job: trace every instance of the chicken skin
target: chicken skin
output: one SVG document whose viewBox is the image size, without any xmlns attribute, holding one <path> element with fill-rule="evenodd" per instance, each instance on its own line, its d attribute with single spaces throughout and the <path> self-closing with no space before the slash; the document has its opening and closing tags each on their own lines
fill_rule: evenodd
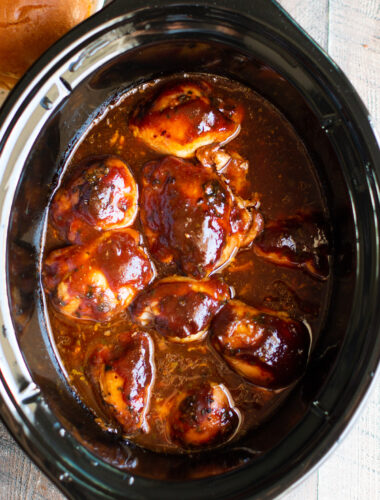
<svg viewBox="0 0 380 500">
<path fill-rule="evenodd" d="M 149 425 L 146 418 L 149 409 L 151 392 L 154 381 L 154 347 L 149 335 L 144 332 L 129 332 L 121 335 L 116 347 L 101 346 L 91 355 L 89 370 L 91 380 L 100 394 L 102 401 L 113 418 L 120 424 L 125 435 L 129 437 L 138 431 L 149 432 Z"/>
<path fill-rule="evenodd" d="M 206 168 L 214 168 L 221 176 L 225 182 L 230 188 L 234 194 L 239 196 L 244 199 L 247 200 L 252 198 L 252 187 L 248 178 L 249 164 L 241 155 L 234 151 L 228 152 L 217 144 L 213 144 L 199 148 L 196 152 L 196 156 L 199 162 Z M 255 201 L 251 201 L 253 206 L 259 202 Z"/>
<path fill-rule="evenodd" d="M 172 398 L 163 405 L 162 412 L 167 414 L 165 418 L 167 437 L 171 442 L 180 446 L 184 449 L 191 450 L 209 447 L 213 447 L 223 444 L 231 439 L 238 429 L 240 421 L 240 412 L 235 407 L 230 393 L 223 384 L 209 383 L 205 382 L 203 385 L 177 392 Z"/>
<path fill-rule="evenodd" d="M 136 109 L 129 122 L 130 128 L 135 136 L 141 139 L 151 148 L 163 154 L 186 158 L 190 158 L 199 147 L 214 143 L 226 143 L 238 135 L 243 117 L 243 108 L 231 100 L 222 100 L 212 96 L 212 86 L 204 81 L 197 82 L 186 80 L 164 88 L 154 100 Z"/>
<path fill-rule="evenodd" d="M 280 389 L 288 386 L 297 380 L 304 372 L 308 358 L 311 339 L 309 331 L 305 324 L 289 317 L 287 313 L 270 311 L 265 309 L 260 310 L 233 299 L 224 307 L 214 319 L 211 328 L 211 335 L 212 344 L 230 367 L 244 378 L 258 386 L 271 389 Z"/>
<path fill-rule="evenodd" d="M 130 229 L 102 233 L 99 237 L 82 246 L 70 246 L 53 251 L 45 260 L 43 270 L 43 280 L 45 291 L 50 297 L 55 308 L 64 315 L 77 319 L 97 321 L 106 321 L 129 305 L 137 293 L 155 277 L 155 271 L 153 265 L 145 251 L 140 245 L 140 236 L 137 231 Z"/>
<path fill-rule="evenodd" d="M 295 216 L 266 223 L 264 232 L 256 240 L 254 246 L 255 253 L 259 256 L 276 264 L 296 268 L 301 268 L 312 276 L 322 280 L 327 279 L 329 272 L 329 244 L 324 226 L 317 216 L 311 214 L 303 215 L 299 214 Z"/>
<path fill-rule="evenodd" d="M 234 256 L 238 249 L 249 245 L 262 228 L 262 216 L 254 209 L 248 210 L 241 198 L 234 195 L 218 174 L 211 169 L 204 168 L 199 162 L 195 164 L 173 157 L 166 157 L 159 161 L 149 163 L 144 167 L 142 177 L 141 220 L 152 256 L 162 263 L 175 262 L 182 273 L 198 279 L 207 276 L 224 265 Z"/>
<path fill-rule="evenodd" d="M 220 280 L 215 278 L 199 280 L 177 276 L 173 276 L 161 280 L 156 283 L 148 290 L 143 291 L 134 302 L 131 307 L 133 319 L 142 325 L 152 327 L 159 333 L 172 341 L 181 343 L 199 340 L 204 337 L 214 316 L 231 296 L 230 287 Z"/>
<path fill-rule="evenodd" d="M 80 244 L 97 235 L 98 231 L 113 230 L 127 227 L 134 222 L 138 209 L 138 187 L 126 163 L 117 157 L 106 157 L 87 160 L 79 174 L 72 179 L 69 184 L 59 189 L 52 200 L 51 207 L 51 220 L 53 225 L 58 231 L 61 238 L 69 242 Z"/>
</svg>

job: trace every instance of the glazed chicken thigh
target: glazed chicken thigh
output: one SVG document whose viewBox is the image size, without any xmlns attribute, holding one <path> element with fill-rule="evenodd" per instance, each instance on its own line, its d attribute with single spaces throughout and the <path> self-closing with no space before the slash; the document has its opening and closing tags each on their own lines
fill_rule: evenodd
<svg viewBox="0 0 380 500">
<path fill-rule="evenodd" d="M 135 137 L 142 139 L 151 148 L 161 153 L 186 158 L 192 157 L 197 148 L 213 143 L 225 143 L 235 137 L 239 133 L 243 115 L 243 109 L 231 100 L 222 100 L 212 96 L 212 86 L 204 81 L 194 82 L 187 80 L 168 87 L 161 91 L 155 99 L 137 108 L 130 120 L 129 125 Z"/>
<path fill-rule="evenodd" d="M 101 400 L 112 417 L 120 424 L 125 435 L 130 436 L 140 430 L 147 432 L 149 427 L 146 417 L 149 410 L 150 400 L 150 395 L 154 380 L 153 343 L 148 334 L 141 332 L 128 332 L 119 336 L 117 348 L 102 346 L 95 350 L 90 359 L 89 367 L 90 379 L 100 393 Z"/>
<path fill-rule="evenodd" d="M 53 251 L 45 260 L 43 268 L 43 281 L 45 290 L 50 297 L 55 308 L 64 315 L 77 319 L 99 321 L 106 321 L 129 305 L 137 293 L 154 278 L 155 272 L 153 265 L 145 251 L 140 244 L 140 236 L 137 231 L 130 229 L 115 231 L 105 232 L 91 242 L 81 246 L 77 245 L 70 246 Z"/>
<path fill-rule="evenodd" d="M 100 231 L 119 229 L 129 226 L 133 223 L 138 211 L 138 187 L 126 163 L 117 157 L 106 157 L 87 160 L 80 171 L 79 175 L 74 177 L 68 184 L 57 191 L 51 203 L 51 220 L 53 225 L 58 231 L 61 238 L 69 242 L 79 244 L 87 241 Z"/>
<path fill-rule="evenodd" d="M 221 310 L 212 323 L 212 344 L 231 368 L 248 380 L 258 386 L 275 389 L 287 387 L 301 376 L 307 364 L 311 339 L 309 331 L 305 324 L 289 317 L 288 313 L 257 309 L 237 300 L 232 300 Z"/>
<path fill-rule="evenodd" d="M 164 263 L 175 262 L 183 274 L 198 278 L 204 278 L 230 260 L 239 248 L 249 245 L 262 228 L 262 217 L 255 209 L 249 210 L 240 197 L 234 195 L 218 174 L 211 169 L 205 168 L 199 163 L 194 164 L 174 157 L 166 157 L 160 161 L 148 163 L 143 169 L 141 207 L 141 220 L 152 256 Z"/>
<path fill-rule="evenodd" d="M 258 201 L 253 199 L 252 187 L 248 178 L 249 164 L 241 155 L 234 151 L 228 152 L 217 144 L 212 145 L 201 147 L 196 152 L 196 156 L 199 162 L 206 168 L 215 168 L 235 195 L 237 195 L 246 200 L 251 200 L 251 203 L 254 207 Z"/>
<path fill-rule="evenodd" d="M 235 433 L 240 423 L 240 412 L 235 408 L 230 393 L 224 385 L 211 382 L 183 391 L 178 391 L 174 397 L 164 403 L 162 410 L 165 415 L 167 434 L 169 440 L 185 449 L 194 449 L 220 445 L 231 439 Z"/>
<path fill-rule="evenodd" d="M 254 247 L 255 253 L 259 256 L 276 264 L 291 267 L 301 268 L 311 275 L 315 277 L 323 280 L 327 278 L 329 273 L 329 246 L 325 228 L 319 217 L 312 214 L 298 214 L 291 217 L 269 222 L 265 224 L 265 230 L 255 242 Z"/>
<path fill-rule="evenodd" d="M 162 279 L 154 284 L 151 288 L 143 292 L 138 297 L 131 306 L 133 319 L 142 325 L 152 327 L 160 334 L 173 341 L 181 343 L 202 339 L 206 333 L 212 319 L 231 295 L 230 287 L 220 280 L 215 278 L 199 280 L 177 276 Z"/>
</svg>

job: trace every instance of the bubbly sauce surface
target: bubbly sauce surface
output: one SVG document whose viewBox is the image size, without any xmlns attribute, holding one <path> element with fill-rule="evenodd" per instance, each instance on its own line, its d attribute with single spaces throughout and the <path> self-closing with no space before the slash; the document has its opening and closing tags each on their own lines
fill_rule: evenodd
<svg viewBox="0 0 380 500">
<path fill-rule="evenodd" d="M 293 216 L 301 212 L 325 214 L 325 208 L 312 163 L 303 144 L 283 115 L 261 96 L 240 84 L 221 77 L 191 74 L 192 79 L 210 82 L 216 97 L 231 97 L 244 108 L 244 116 L 240 133 L 225 146 L 226 151 L 236 151 L 249 162 L 249 181 L 260 202 L 259 210 L 265 222 Z M 209 335 L 198 341 L 181 344 L 173 342 L 148 327 L 143 331 L 148 332 L 154 346 L 154 380 L 150 404 L 146 416 L 149 432 L 140 431 L 131 438 L 136 444 L 157 451 L 182 453 L 182 448 L 169 440 L 161 410 L 162 402 L 173 397 L 180 391 L 197 387 L 204 382 L 223 384 L 229 391 L 240 414 L 240 423 L 234 439 L 242 435 L 249 429 L 257 426 L 271 415 L 282 402 L 292 388 L 276 391 L 255 386 L 230 368 L 212 346 Z M 254 307 L 286 312 L 293 318 L 307 323 L 312 331 L 312 348 L 323 323 L 328 298 L 329 280 L 318 280 L 301 268 L 281 266 L 259 257 L 252 247 L 240 250 L 230 263 L 219 272 L 225 282 L 234 289 L 234 298 Z M 105 429 L 121 432 L 118 425 L 105 410 L 89 374 L 89 360 L 96 347 L 117 345 L 125 332 L 135 327 L 128 308 L 106 323 L 76 320 L 63 315 L 54 308 L 47 296 L 47 307 L 52 335 L 71 386 Z M 155 81 L 125 93 L 106 109 L 85 134 L 71 157 L 62 179 L 61 186 L 72 175 L 84 159 L 100 155 L 117 155 L 127 163 L 139 185 L 143 166 L 148 162 L 163 157 L 134 136 L 128 126 L 128 118 L 140 101 L 156 94 L 160 87 L 180 77 L 174 76 Z M 51 250 L 65 246 L 51 222 L 51 214 L 47 228 L 44 254 L 45 258 Z M 156 280 L 179 273 L 175 265 L 165 265 L 153 260 L 157 271 Z M 131 227 L 143 233 L 138 215 Z"/>
</svg>

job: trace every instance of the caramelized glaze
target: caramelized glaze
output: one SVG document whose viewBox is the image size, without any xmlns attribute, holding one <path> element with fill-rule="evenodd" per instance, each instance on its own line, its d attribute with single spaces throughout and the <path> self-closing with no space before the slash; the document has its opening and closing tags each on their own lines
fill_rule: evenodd
<svg viewBox="0 0 380 500">
<path fill-rule="evenodd" d="M 314 250 L 308 249 L 300 265 L 280 265 L 257 251 L 258 247 L 242 237 L 225 259 L 220 258 L 231 236 L 231 214 L 234 206 L 254 219 L 259 227 L 252 239 L 263 229 L 260 242 L 264 253 L 273 243 L 263 244 L 273 236 L 265 234 L 265 227 L 279 227 L 279 222 L 303 214 L 315 214 L 325 219 L 325 208 L 313 166 L 303 144 L 282 114 L 263 98 L 244 86 L 221 77 L 193 74 L 167 77 L 138 87 L 119 96 L 93 124 L 72 153 L 60 186 L 68 186 L 80 166 L 95 158 L 119 157 L 129 168 L 140 190 L 140 212 L 130 227 L 142 235 L 142 245 L 156 269 L 155 281 L 142 291 L 130 308 L 124 306 L 109 317 L 80 319 L 64 314 L 47 292 L 47 306 L 53 339 L 70 383 L 83 402 L 90 408 L 104 429 L 132 439 L 138 445 L 158 451 L 178 453 L 217 446 L 239 437 L 268 418 L 284 400 L 307 361 L 304 357 L 297 373 L 280 383 L 254 384 L 230 365 L 210 340 L 209 325 L 228 297 L 225 291 L 215 300 L 215 308 L 197 323 L 189 315 L 190 309 L 199 310 L 206 298 L 194 295 L 178 307 L 181 325 L 176 324 L 176 300 L 180 297 L 185 273 L 193 280 L 212 274 L 211 280 L 218 279 L 235 294 L 234 299 L 259 310 L 284 313 L 299 324 L 309 324 L 312 348 L 323 324 L 329 288 L 328 272 L 322 280 L 316 279 L 306 266 Z M 135 127 L 146 122 L 150 127 L 158 105 L 155 100 L 163 89 L 178 89 L 184 82 L 201 88 L 209 100 L 207 106 L 228 102 L 229 113 L 240 110 L 234 123 L 242 128 L 237 136 L 230 127 L 227 146 L 214 145 L 215 137 L 200 145 L 209 148 L 196 151 L 191 144 L 182 155 L 191 160 L 163 159 L 167 152 L 180 156 L 179 150 L 164 151 L 141 136 Z M 208 210 L 221 208 L 220 228 L 217 232 L 220 244 L 209 259 L 194 257 L 199 248 L 188 249 L 180 223 L 183 192 L 196 189 L 210 181 L 218 184 L 220 200 L 216 199 L 208 205 L 205 193 L 193 199 L 202 198 L 202 209 L 198 214 L 196 202 L 190 206 L 192 224 L 205 219 Z M 145 185 L 153 189 L 152 177 L 169 163 L 176 172 L 174 198 L 178 196 L 175 206 L 176 244 L 168 244 L 163 225 L 162 190 L 155 211 L 147 212 L 149 193 L 143 193 Z M 149 322 L 141 322 L 138 312 L 151 305 L 148 291 L 159 296 L 160 284 L 173 277 L 180 277 L 176 291 L 170 290 L 160 310 L 161 322 L 151 316 Z M 63 234 L 54 222 L 54 201 L 50 208 L 45 247 L 45 262 L 49 262 L 49 252 L 68 244 L 67 231 Z M 129 405 L 126 396 L 134 391 L 126 386 L 130 377 L 135 380 L 134 399 Z M 207 332 L 189 342 L 177 342 L 189 334 L 193 335 L 203 329 Z M 141 378 L 131 375 L 131 365 L 141 367 Z M 192 98 L 176 104 L 183 106 L 194 106 Z M 235 224 L 242 225 L 242 218 L 236 217 Z M 290 385 L 284 389 L 277 389 L 285 383 Z M 176 342 L 168 333 L 175 332 Z M 153 127 L 160 127 L 163 123 L 158 121 Z M 125 395 L 118 399 L 118 391 Z"/>
</svg>

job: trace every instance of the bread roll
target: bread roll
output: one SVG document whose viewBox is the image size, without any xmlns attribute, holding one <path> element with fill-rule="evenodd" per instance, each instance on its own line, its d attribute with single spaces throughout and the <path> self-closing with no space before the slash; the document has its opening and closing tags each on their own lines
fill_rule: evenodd
<svg viewBox="0 0 380 500">
<path fill-rule="evenodd" d="M 96 2 L 92 0 L 0 0 L 0 88 L 11 89 L 36 59 L 51 45 L 73 27 L 94 12 Z"/>
</svg>

